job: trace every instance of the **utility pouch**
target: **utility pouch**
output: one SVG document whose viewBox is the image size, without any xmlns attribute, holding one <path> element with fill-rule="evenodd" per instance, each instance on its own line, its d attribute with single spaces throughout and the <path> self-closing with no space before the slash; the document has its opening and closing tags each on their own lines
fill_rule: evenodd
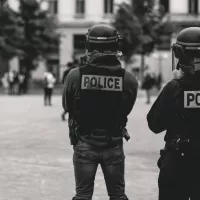
<svg viewBox="0 0 200 200">
<path fill-rule="evenodd" d="M 160 152 L 160 157 L 157 162 L 157 165 L 159 169 L 161 168 L 164 158 L 168 150 L 165 148 L 163 149 L 161 149 Z"/>
</svg>

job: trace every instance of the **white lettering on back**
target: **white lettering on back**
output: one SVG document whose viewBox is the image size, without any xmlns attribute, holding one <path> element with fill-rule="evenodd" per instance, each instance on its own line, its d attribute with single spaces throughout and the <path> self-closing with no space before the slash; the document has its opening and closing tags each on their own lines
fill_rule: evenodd
<svg viewBox="0 0 200 200">
<path fill-rule="evenodd" d="M 97 90 L 114 91 L 122 91 L 123 89 L 123 81 L 122 77 L 111 76 L 95 75 L 82 75 L 81 84 L 81 89 L 84 90 Z"/>
<path fill-rule="evenodd" d="M 200 91 L 184 91 L 184 108 L 200 108 Z"/>
</svg>

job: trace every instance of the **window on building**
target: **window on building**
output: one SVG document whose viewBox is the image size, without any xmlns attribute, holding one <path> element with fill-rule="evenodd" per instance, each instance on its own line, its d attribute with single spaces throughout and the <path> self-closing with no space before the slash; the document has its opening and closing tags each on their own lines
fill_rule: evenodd
<svg viewBox="0 0 200 200">
<path fill-rule="evenodd" d="M 189 13 L 192 14 L 198 14 L 198 0 L 189 0 Z"/>
<path fill-rule="evenodd" d="M 165 12 L 169 12 L 169 0 L 160 0 L 160 4 L 164 7 Z"/>
<path fill-rule="evenodd" d="M 84 14 L 85 12 L 85 0 L 76 0 L 76 14 Z"/>
<path fill-rule="evenodd" d="M 106 14 L 113 13 L 113 0 L 104 0 L 104 13 Z"/>
<path fill-rule="evenodd" d="M 73 45 L 75 50 L 85 50 L 85 35 L 83 34 L 77 34 L 73 36 L 74 38 L 73 37 L 74 44 Z"/>
<path fill-rule="evenodd" d="M 57 14 L 58 12 L 58 0 L 51 0 L 49 3 L 49 9 L 51 14 Z"/>
</svg>

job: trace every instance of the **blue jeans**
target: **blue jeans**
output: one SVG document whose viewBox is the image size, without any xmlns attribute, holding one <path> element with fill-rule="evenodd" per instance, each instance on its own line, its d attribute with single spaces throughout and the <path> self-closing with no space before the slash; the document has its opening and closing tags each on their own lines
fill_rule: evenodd
<svg viewBox="0 0 200 200">
<path fill-rule="evenodd" d="M 76 188 L 76 199 L 81 200 L 87 200 L 91 199 L 93 194 L 94 188 L 94 182 L 98 164 L 100 164 L 103 172 L 106 185 L 108 194 L 111 200 L 123 199 L 127 199 L 125 192 L 124 169 L 124 161 L 125 157 L 123 148 L 122 144 L 114 147 L 104 148 L 96 147 L 82 141 L 78 141 L 78 142 L 74 148 L 74 153 L 73 158 L 75 178 Z"/>
</svg>

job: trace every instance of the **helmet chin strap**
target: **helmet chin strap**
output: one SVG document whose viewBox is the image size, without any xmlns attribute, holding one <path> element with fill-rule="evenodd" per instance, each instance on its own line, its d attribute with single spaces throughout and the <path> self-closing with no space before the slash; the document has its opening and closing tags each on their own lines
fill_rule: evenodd
<svg viewBox="0 0 200 200">
<path fill-rule="evenodd" d="M 191 65 L 187 65 L 181 64 L 179 61 L 177 65 L 179 65 L 179 69 L 180 67 L 181 69 L 184 73 L 193 74 L 195 73 L 195 67 L 194 63 L 189 64 Z"/>
</svg>

